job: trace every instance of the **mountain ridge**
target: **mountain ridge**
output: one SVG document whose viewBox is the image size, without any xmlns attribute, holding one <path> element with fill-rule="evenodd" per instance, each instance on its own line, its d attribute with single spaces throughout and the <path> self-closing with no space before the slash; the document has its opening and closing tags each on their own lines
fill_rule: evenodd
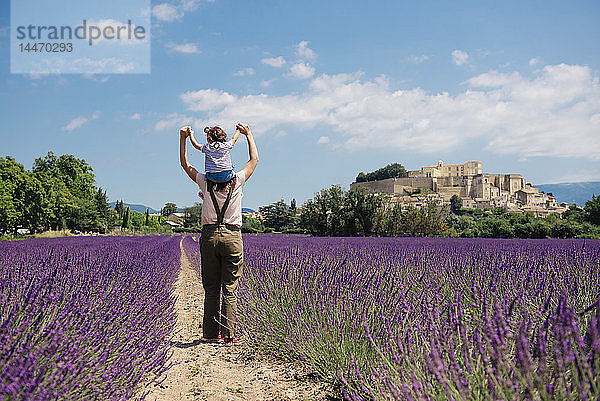
<svg viewBox="0 0 600 401">
<path fill-rule="evenodd" d="M 540 184 L 534 186 L 547 193 L 552 193 L 556 200 L 560 203 L 567 203 L 571 204 L 575 203 L 580 206 L 584 206 L 586 201 L 591 199 L 593 195 L 597 195 L 600 194 L 600 181 L 587 181 L 583 182 L 564 183 L 550 184 Z"/>
<path fill-rule="evenodd" d="M 160 210 L 156 210 L 150 207 L 146 206 L 142 204 L 134 204 L 124 203 L 123 206 L 128 208 L 129 206 L 130 210 L 136 211 L 141 213 L 145 213 L 147 208 L 149 212 L 151 214 L 161 213 L 160 212 Z M 117 201 L 113 201 L 108 204 L 108 205 L 110 209 L 114 209 Z"/>
<path fill-rule="evenodd" d="M 129 207 L 131 210 L 136 211 L 141 213 L 145 213 L 147 208 L 150 214 L 155 214 L 160 213 L 160 210 L 156 210 L 151 207 L 141 204 L 135 204 L 123 203 L 124 207 Z M 117 201 L 113 201 L 108 204 L 110 209 L 114 209 Z M 242 212 L 254 212 L 255 210 L 248 208 L 242 208 Z M 178 207 L 178 212 L 184 212 L 185 207 Z"/>
</svg>

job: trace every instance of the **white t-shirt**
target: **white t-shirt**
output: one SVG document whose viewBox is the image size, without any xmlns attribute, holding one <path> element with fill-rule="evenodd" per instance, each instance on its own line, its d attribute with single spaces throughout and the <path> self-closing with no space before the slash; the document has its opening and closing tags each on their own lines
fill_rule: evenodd
<svg viewBox="0 0 600 401">
<path fill-rule="evenodd" d="M 243 195 L 242 189 L 245 183 L 245 174 L 243 170 L 236 173 L 236 183 L 231 195 L 231 198 L 223 219 L 223 224 L 230 224 L 241 227 L 242 223 L 241 206 L 241 202 Z M 201 219 L 203 224 L 217 224 L 217 214 L 210 195 L 207 189 L 207 182 L 205 174 L 197 173 L 196 181 L 200 188 L 204 196 Z M 218 191 L 215 185 L 214 192 L 219 208 L 222 208 L 227 197 L 228 191 Z"/>
</svg>

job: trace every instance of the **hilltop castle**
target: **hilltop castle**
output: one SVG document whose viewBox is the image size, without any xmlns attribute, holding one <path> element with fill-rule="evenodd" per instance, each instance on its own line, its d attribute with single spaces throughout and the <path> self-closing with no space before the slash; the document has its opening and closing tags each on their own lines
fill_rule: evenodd
<svg viewBox="0 0 600 401">
<path fill-rule="evenodd" d="M 436 166 L 423 166 L 420 170 L 408 171 L 405 177 L 397 178 L 390 178 L 378 181 L 351 183 L 350 189 L 358 186 L 366 188 L 370 193 L 380 193 L 390 195 L 390 202 L 400 204 L 404 207 L 412 206 L 418 208 L 429 201 L 437 201 L 442 204 L 448 204 L 452 196 L 456 195 L 460 197 L 465 208 L 487 208 L 502 207 L 509 211 L 517 212 L 532 211 L 537 216 L 545 216 L 551 213 L 562 213 L 567 208 L 559 206 L 552 194 L 541 192 L 530 184 L 519 174 L 496 174 L 482 173 L 482 161 L 469 161 L 463 164 L 445 164 L 440 160 Z"/>
</svg>

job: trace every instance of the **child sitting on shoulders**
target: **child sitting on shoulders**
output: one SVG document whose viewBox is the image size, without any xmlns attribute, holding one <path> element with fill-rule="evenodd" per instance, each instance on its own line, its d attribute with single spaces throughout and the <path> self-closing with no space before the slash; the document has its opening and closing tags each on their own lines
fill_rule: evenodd
<svg viewBox="0 0 600 401">
<path fill-rule="evenodd" d="M 237 126 L 234 135 L 230 141 L 226 141 L 227 135 L 218 125 L 213 127 L 205 127 L 204 131 L 206 134 L 208 143 L 201 145 L 196 141 L 193 135 L 194 131 L 189 127 L 184 127 L 190 134 L 190 139 L 193 146 L 205 154 L 205 172 L 207 180 L 217 183 L 224 183 L 229 181 L 234 177 L 233 166 L 230 154 L 230 151 L 233 147 L 239 136 L 240 132 Z"/>
</svg>

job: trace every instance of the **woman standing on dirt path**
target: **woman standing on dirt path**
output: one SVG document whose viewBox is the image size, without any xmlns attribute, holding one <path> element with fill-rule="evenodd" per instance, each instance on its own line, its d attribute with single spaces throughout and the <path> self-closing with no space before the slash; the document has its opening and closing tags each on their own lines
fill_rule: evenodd
<svg viewBox="0 0 600 401">
<path fill-rule="evenodd" d="M 191 130 L 186 127 L 180 129 L 180 163 L 190 179 L 197 183 L 205 198 L 201 218 L 203 226 L 200 239 L 202 282 L 205 291 L 204 312 L 202 328 L 204 341 L 217 342 L 220 336 L 227 343 L 235 341 L 235 329 L 236 319 L 235 315 L 238 280 L 241 276 L 243 267 L 243 245 L 241 231 L 242 220 L 241 211 L 242 188 L 254 171 L 258 162 L 258 152 L 249 126 L 240 122 L 236 127 L 247 139 L 249 151 L 249 160 L 241 171 L 237 172 L 229 182 L 216 184 L 207 180 L 205 174 L 200 173 L 188 162 L 186 143 Z M 221 321 L 219 325 L 219 306 L 221 310 Z M 224 296 L 220 306 L 221 290 Z"/>
</svg>

